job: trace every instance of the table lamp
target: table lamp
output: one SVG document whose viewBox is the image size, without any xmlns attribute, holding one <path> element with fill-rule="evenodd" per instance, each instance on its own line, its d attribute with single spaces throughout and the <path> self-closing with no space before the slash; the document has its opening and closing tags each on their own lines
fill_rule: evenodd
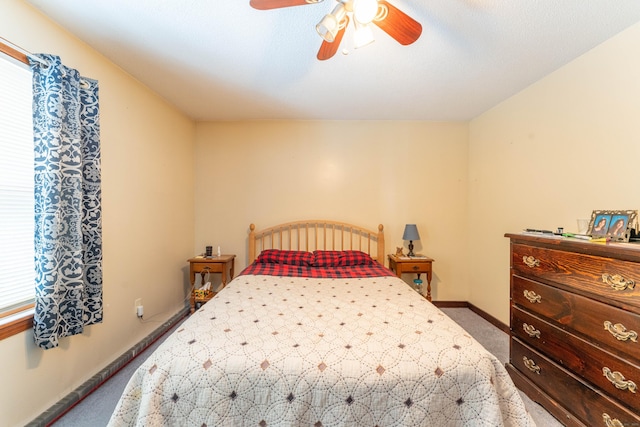
<svg viewBox="0 0 640 427">
<path fill-rule="evenodd" d="M 413 242 L 415 240 L 420 240 L 420 238 L 416 224 L 406 224 L 403 236 L 403 240 L 409 240 L 409 247 L 408 245 L 409 251 L 408 256 L 411 257 L 416 256 L 413 252 L 413 247 L 414 249 Z"/>
</svg>

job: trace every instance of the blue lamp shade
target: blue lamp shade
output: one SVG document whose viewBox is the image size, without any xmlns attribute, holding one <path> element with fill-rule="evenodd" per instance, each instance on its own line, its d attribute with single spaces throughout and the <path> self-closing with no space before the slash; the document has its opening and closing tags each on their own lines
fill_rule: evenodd
<svg viewBox="0 0 640 427">
<path fill-rule="evenodd" d="M 420 238 L 418 230 L 416 224 L 406 224 L 404 231 L 403 238 L 403 240 L 407 240 L 411 241 L 420 240 Z"/>
<path fill-rule="evenodd" d="M 415 240 L 420 240 L 420 237 L 417 228 L 416 224 L 406 224 L 403 236 L 403 240 L 409 240 L 410 242 L 408 246 L 409 250 L 408 257 L 412 257 L 416 255 L 412 252 L 414 247 L 413 242 Z"/>
</svg>

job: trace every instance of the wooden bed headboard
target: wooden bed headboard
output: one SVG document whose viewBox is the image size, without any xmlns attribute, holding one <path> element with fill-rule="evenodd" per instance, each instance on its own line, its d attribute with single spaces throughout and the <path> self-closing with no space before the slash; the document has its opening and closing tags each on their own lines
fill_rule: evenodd
<svg viewBox="0 0 640 427">
<path fill-rule="evenodd" d="M 382 223 L 378 227 L 378 231 L 374 231 L 358 226 L 341 222 L 325 220 L 305 220 L 285 223 L 257 231 L 254 224 L 250 224 L 249 243 L 249 257 L 248 262 L 252 263 L 262 250 L 269 249 L 300 250 L 306 251 L 323 250 L 359 250 L 368 254 L 382 265 L 385 265 L 385 248 L 383 228 Z"/>
</svg>

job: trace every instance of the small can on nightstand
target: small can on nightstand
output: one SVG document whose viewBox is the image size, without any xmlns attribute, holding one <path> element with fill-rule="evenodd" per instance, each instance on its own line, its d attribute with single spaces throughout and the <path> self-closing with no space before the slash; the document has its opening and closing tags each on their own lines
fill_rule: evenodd
<svg viewBox="0 0 640 427">
<path fill-rule="evenodd" d="M 421 289 L 422 281 L 419 276 L 423 273 L 426 275 L 427 283 L 427 294 L 425 296 L 428 301 L 432 301 L 431 294 L 432 264 L 434 261 L 432 258 L 421 256 L 410 257 L 406 256 L 399 256 L 390 254 L 388 255 L 389 263 L 389 268 L 395 273 L 397 277 L 402 278 L 402 274 L 414 273 L 417 274 L 417 278 L 414 282 L 418 288 L 419 292 L 422 293 Z"/>
</svg>

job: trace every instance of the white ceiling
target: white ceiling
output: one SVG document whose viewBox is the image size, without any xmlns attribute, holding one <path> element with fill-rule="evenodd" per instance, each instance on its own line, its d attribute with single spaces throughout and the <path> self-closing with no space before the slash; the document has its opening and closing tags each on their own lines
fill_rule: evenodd
<svg viewBox="0 0 640 427">
<path fill-rule="evenodd" d="M 640 20 L 640 0 L 388 0 L 395 6 L 422 24 L 422 37 L 412 45 L 402 46 L 375 26 L 376 43 L 357 50 L 352 49 L 349 27 L 339 52 L 326 62 L 315 59 L 322 40 L 315 31 L 315 24 L 336 5 L 335 0 L 326 0 L 322 3 L 263 11 L 252 9 L 247 0 L 26 0 L 31 4 L 107 57 L 195 120 L 293 119 L 408 120 L 469 120 Z"/>
</svg>

